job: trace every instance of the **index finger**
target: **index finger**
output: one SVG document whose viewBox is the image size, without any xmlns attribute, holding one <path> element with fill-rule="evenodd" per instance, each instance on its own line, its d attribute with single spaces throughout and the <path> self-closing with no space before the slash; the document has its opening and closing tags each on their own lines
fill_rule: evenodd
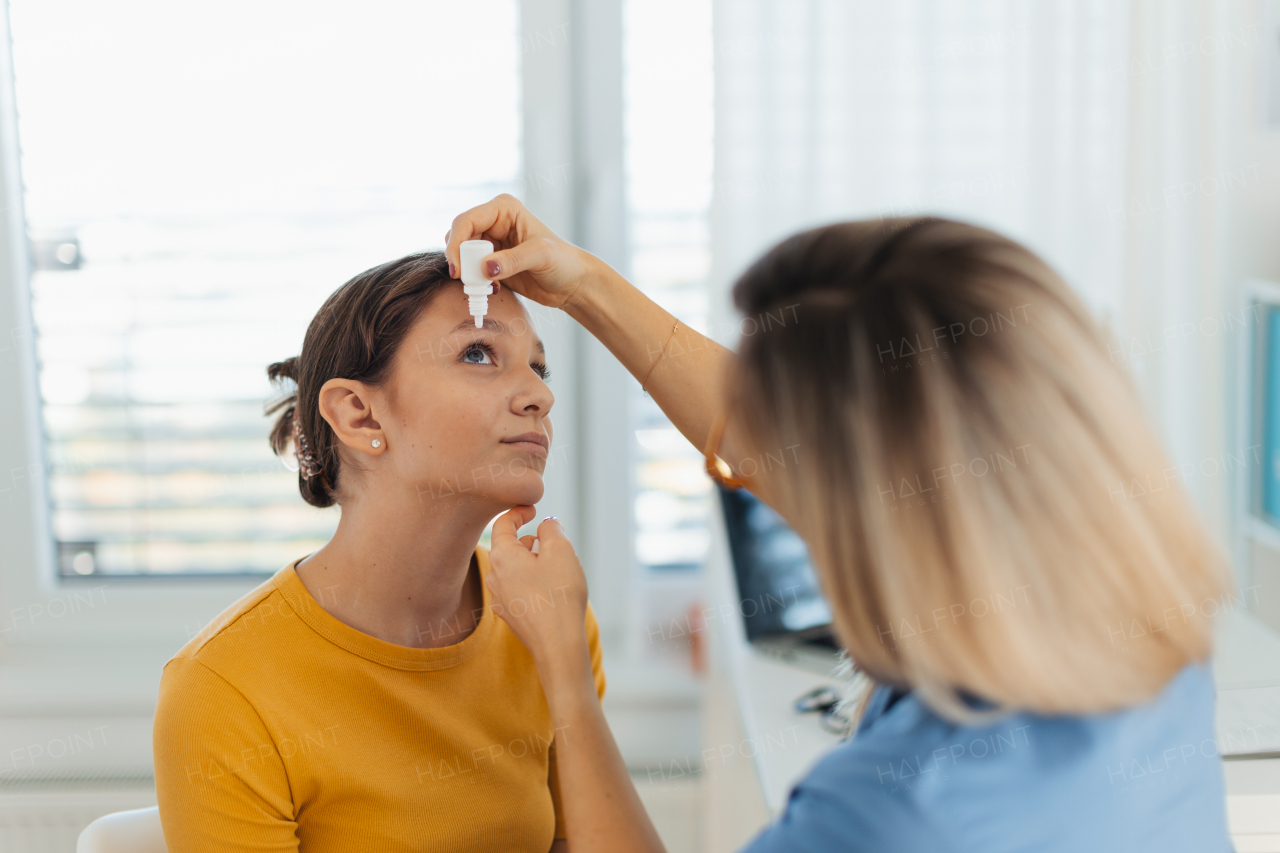
<svg viewBox="0 0 1280 853">
<path fill-rule="evenodd" d="M 518 538 L 517 533 L 520 527 L 532 519 L 536 513 L 534 507 L 529 505 L 520 505 L 515 507 L 498 517 L 493 526 L 491 536 L 492 547 L 496 548 L 501 545 L 518 544 Z"/>
<path fill-rule="evenodd" d="M 561 538 L 568 539 L 562 524 L 557 517 L 549 516 L 541 522 L 538 528 L 538 537 L 555 538 Z"/>
<path fill-rule="evenodd" d="M 498 196 L 488 202 L 472 208 L 457 216 L 452 222 L 445 251 L 447 259 L 455 269 L 460 269 L 460 245 L 464 240 L 481 239 L 486 232 L 500 239 L 505 238 L 510 230 L 513 221 L 509 215 L 509 206 L 503 196 Z"/>
</svg>

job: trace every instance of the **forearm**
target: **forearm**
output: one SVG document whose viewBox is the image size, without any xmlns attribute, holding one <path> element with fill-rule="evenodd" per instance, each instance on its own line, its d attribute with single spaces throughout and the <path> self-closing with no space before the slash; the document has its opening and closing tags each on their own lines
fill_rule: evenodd
<svg viewBox="0 0 1280 853">
<path fill-rule="evenodd" d="M 556 754 L 561 801 L 570 850 L 574 853 L 665 853 L 665 849 L 640 800 L 605 719 L 591 674 L 591 666 L 584 642 L 583 646 L 550 662 L 539 662 L 539 669 L 556 733 Z"/>
<path fill-rule="evenodd" d="M 674 333 L 676 318 L 641 292 L 605 263 L 592 258 L 594 275 L 564 309 L 603 343 L 643 386 L 676 427 L 699 451 L 704 449 L 713 419 L 725 404 L 725 385 L 736 357 L 732 351 L 681 323 Z M 726 424 L 722 456 L 732 463 L 731 454 L 736 454 L 737 428 Z"/>
</svg>

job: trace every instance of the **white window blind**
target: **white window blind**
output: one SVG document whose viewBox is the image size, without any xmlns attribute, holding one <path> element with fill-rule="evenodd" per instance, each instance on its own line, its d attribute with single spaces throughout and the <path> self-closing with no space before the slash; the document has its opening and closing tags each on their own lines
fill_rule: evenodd
<svg viewBox="0 0 1280 853">
<path fill-rule="evenodd" d="M 306 326 L 326 296 L 351 276 L 387 260 L 439 245 L 454 214 L 496 193 L 519 190 L 519 35 L 515 0 L 362 4 L 233 0 L 209 6 L 151 0 L 11 0 L 26 212 L 36 265 L 31 280 L 53 524 L 62 575 L 150 575 L 268 572 L 319 547 L 336 525 L 337 510 L 313 510 L 297 494 L 296 477 L 269 450 L 263 403 L 273 395 L 265 365 L 298 353 Z M 482 121 L 461 121 L 460 106 L 480 92 L 486 104 Z"/>
</svg>

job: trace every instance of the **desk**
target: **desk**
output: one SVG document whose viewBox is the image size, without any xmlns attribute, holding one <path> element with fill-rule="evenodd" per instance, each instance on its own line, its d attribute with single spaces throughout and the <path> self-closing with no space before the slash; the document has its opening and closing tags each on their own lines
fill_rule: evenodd
<svg viewBox="0 0 1280 853">
<path fill-rule="evenodd" d="M 710 667 L 703 719 L 704 811 L 704 849 L 712 853 L 728 853 L 741 847 L 784 807 L 789 790 L 838 739 L 820 728 L 816 715 L 794 713 L 791 702 L 810 688 L 836 682 L 765 656 L 747 643 L 741 618 L 708 619 Z M 1280 759 L 1224 761 L 1228 819 L 1237 853 L 1280 853 Z M 1220 689 L 1280 684 L 1280 638 L 1243 610 L 1237 610 L 1221 622 L 1215 661 L 1215 682 Z M 708 561 L 708 594 L 710 607 L 717 613 L 735 613 L 737 596 L 722 528 Z"/>
<path fill-rule="evenodd" d="M 1280 853 L 1280 759 L 1224 760 L 1228 821 L 1238 853 Z M 1220 623 L 1216 644 L 1214 669 L 1215 683 L 1219 690 L 1274 685 L 1280 684 L 1280 637 L 1246 611 L 1238 608 Z"/>
</svg>

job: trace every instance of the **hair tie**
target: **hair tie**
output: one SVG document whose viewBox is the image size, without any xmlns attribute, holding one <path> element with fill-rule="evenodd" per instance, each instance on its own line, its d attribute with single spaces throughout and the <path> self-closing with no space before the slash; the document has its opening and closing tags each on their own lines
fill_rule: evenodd
<svg viewBox="0 0 1280 853">
<path fill-rule="evenodd" d="M 304 480 L 308 480 L 320 473 L 322 468 L 301 429 L 296 405 L 291 413 L 292 425 L 292 437 L 295 455 L 298 461 L 300 475 Z"/>
</svg>

